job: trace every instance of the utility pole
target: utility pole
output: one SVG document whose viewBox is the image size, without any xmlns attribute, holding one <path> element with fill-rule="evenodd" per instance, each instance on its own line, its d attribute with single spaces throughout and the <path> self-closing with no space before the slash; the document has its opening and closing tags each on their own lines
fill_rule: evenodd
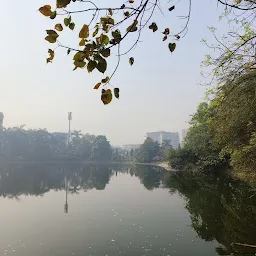
<svg viewBox="0 0 256 256">
<path fill-rule="evenodd" d="M 71 129 L 70 131 L 71 127 L 72 113 L 73 112 L 68 112 L 68 120 L 69 124 L 68 135 L 67 145 L 69 146 L 70 141 L 71 137 Z"/>
<path fill-rule="evenodd" d="M 66 174 L 65 177 L 65 186 L 66 198 L 64 199 L 66 199 L 64 207 L 64 213 L 68 213 L 68 181 L 66 177 Z"/>
</svg>

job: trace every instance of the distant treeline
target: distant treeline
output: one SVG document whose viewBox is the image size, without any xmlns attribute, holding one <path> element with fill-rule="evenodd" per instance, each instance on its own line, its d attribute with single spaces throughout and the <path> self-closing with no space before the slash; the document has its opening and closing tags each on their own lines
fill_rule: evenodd
<svg viewBox="0 0 256 256">
<path fill-rule="evenodd" d="M 0 132 L 0 159 L 7 161 L 40 161 L 83 160 L 106 161 L 110 161 L 112 157 L 112 149 L 109 142 L 105 136 L 96 136 L 88 134 L 83 134 L 79 131 L 74 131 L 71 136 L 70 142 L 67 144 L 67 136 L 60 133 L 50 133 L 46 130 L 42 129 L 36 130 L 31 129 L 27 130 L 22 127 L 16 127 L 12 128 L 4 129 Z"/>
</svg>

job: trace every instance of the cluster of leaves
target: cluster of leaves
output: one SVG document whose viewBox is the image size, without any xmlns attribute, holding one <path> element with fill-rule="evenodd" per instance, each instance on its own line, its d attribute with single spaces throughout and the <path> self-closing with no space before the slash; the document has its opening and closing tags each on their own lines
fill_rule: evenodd
<svg viewBox="0 0 256 256">
<path fill-rule="evenodd" d="M 143 0 L 139 2 L 131 0 L 121 6 L 115 7 L 97 7 L 93 1 L 75 0 L 56 0 L 56 8 L 49 5 L 42 6 L 39 10 L 43 15 L 53 20 L 58 16 L 64 16 L 63 23 L 57 23 L 54 28 L 46 30 L 46 34 L 45 40 L 52 44 L 57 43 L 59 47 L 66 48 L 68 54 L 74 52 L 73 60 L 74 62 L 74 70 L 78 69 L 86 69 L 89 73 L 96 70 L 104 74 L 108 68 L 108 58 L 113 55 L 113 50 L 118 49 L 115 54 L 118 58 L 118 62 L 114 72 L 97 83 L 93 89 L 98 89 L 102 86 L 102 92 L 101 99 L 104 104 L 109 104 L 112 100 L 112 90 L 109 88 L 110 82 L 119 65 L 121 56 L 127 54 L 137 45 L 142 31 L 144 27 L 148 26 L 148 28 L 154 32 L 158 31 L 158 25 L 154 22 L 148 25 L 158 5 L 158 0 L 151 2 L 148 0 Z M 73 16 L 78 13 L 91 13 L 92 18 L 90 23 L 82 25 L 78 35 L 79 38 L 78 47 L 73 47 L 64 46 L 59 40 L 59 34 L 66 27 L 71 30 L 74 30 L 77 24 L 73 20 Z M 137 39 L 127 52 L 120 52 L 120 46 L 122 41 L 127 38 L 129 34 L 137 34 Z M 165 28 L 162 33 L 164 42 L 170 36 L 177 40 L 180 39 L 182 33 L 170 33 L 170 28 Z M 71 7 L 76 6 L 76 2 L 84 3 L 85 5 L 90 4 L 91 6 L 86 9 L 81 9 L 80 4 L 77 11 L 66 9 Z M 52 62 L 54 58 L 55 54 L 54 50 L 48 49 L 49 56 L 46 63 Z M 176 48 L 176 42 L 170 42 L 167 46 L 172 53 Z M 114 96 L 119 99 L 119 89 L 114 87 Z M 134 57 L 130 57 L 129 62 L 131 66 L 134 64 Z M 168 11 L 173 11 L 176 6 L 171 6 Z M 125 31 L 124 26 L 127 22 Z"/>
<path fill-rule="evenodd" d="M 213 50 L 212 54 L 207 54 L 202 64 L 203 67 L 206 67 L 205 71 L 203 75 L 206 76 L 210 75 L 214 81 L 215 80 L 223 84 L 227 79 L 234 80 L 243 74 L 255 70 L 256 66 L 255 56 L 256 38 L 255 25 L 256 11 L 256 2 L 253 0 L 217 0 L 225 6 L 224 13 L 219 16 L 219 20 L 223 20 L 230 25 L 230 30 L 222 36 L 218 35 L 218 30 L 213 27 L 209 27 L 209 30 L 213 35 L 216 42 L 212 44 L 208 43 L 206 39 L 201 40 L 206 46 Z"/>
<path fill-rule="evenodd" d="M 234 82 L 227 81 L 224 86 L 218 88 L 215 92 L 213 99 L 208 103 L 205 102 L 200 104 L 196 113 L 191 120 L 191 126 L 185 140 L 184 147 L 178 151 L 171 152 L 170 161 L 174 168 L 191 168 L 191 164 L 205 169 L 225 164 L 230 164 L 237 170 L 239 169 L 244 171 L 249 170 L 255 170 L 256 164 L 256 142 L 255 138 L 256 130 L 255 86 L 256 74 L 254 71 L 237 78 Z"/>
</svg>

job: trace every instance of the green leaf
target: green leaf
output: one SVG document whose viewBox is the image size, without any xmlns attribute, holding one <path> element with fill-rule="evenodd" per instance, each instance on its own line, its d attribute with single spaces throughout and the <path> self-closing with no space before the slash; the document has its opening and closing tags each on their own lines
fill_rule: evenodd
<svg viewBox="0 0 256 256">
<path fill-rule="evenodd" d="M 137 31 L 137 27 L 138 21 L 136 20 L 134 20 L 133 24 L 132 24 L 127 28 L 127 32 L 133 32 Z"/>
<path fill-rule="evenodd" d="M 115 39 L 121 39 L 121 34 L 120 30 L 116 29 L 118 30 L 112 31 L 112 37 Z"/>
<path fill-rule="evenodd" d="M 150 29 L 154 32 L 158 30 L 158 27 L 154 21 L 149 27 L 149 29 Z"/>
<path fill-rule="evenodd" d="M 76 70 L 78 68 L 84 68 L 86 65 L 87 64 L 83 61 L 75 61 L 74 63 L 75 67 L 74 70 Z"/>
<path fill-rule="evenodd" d="M 97 66 L 97 62 L 95 61 L 90 60 L 88 64 L 87 65 L 87 69 L 89 73 L 93 71 L 96 67 Z"/>
<path fill-rule="evenodd" d="M 110 89 L 106 90 L 102 89 L 102 92 L 101 99 L 104 104 L 105 105 L 109 104 L 112 100 L 112 91 Z"/>
<path fill-rule="evenodd" d="M 233 1 L 237 4 L 239 4 L 243 1 L 241 0 L 235 0 Z"/>
<path fill-rule="evenodd" d="M 65 8 L 69 3 L 70 5 L 71 0 L 57 0 L 56 4 L 57 8 Z"/>
<path fill-rule="evenodd" d="M 69 28 L 72 30 L 74 30 L 75 26 L 75 23 L 71 22 L 69 25 Z"/>
<path fill-rule="evenodd" d="M 99 89 L 99 88 L 101 84 L 100 82 L 98 83 L 94 86 L 94 89 Z"/>
<path fill-rule="evenodd" d="M 78 52 L 74 55 L 73 60 L 76 61 L 82 61 L 86 58 L 86 54 L 82 52 Z"/>
<path fill-rule="evenodd" d="M 48 52 L 50 56 L 47 58 L 47 63 L 51 62 L 49 63 L 51 63 L 54 58 L 55 54 L 53 50 L 49 49 Z"/>
<path fill-rule="evenodd" d="M 120 92 L 119 88 L 114 88 L 114 94 L 117 99 L 119 99 L 119 90 Z"/>
<path fill-rule="evenodd" d="M 107 45 L 109 42 L 109 37 L 107 35 L 101 34 L 100 38 L 101 36 L 101 40 L 102 44 Z"/>
<path fill-rule="evenodd" d="M 132 56 L 129 60 L 130 65 L 132 66 L 134 63 L 134 58 Z"/>
<path fill-rule="evenodd" d="M 71 22 L 71 15 L 69 18 L 65 18 L 64 21 L 65 26 L 69 26 L 69 25 Z"/>
<path fill-rule="evenodd" d="M 55 29 L 58 31 L 63 31 L 63 28 L 61 24 L 60 23 L 55 25 Z"/>
<path fill-rule="evenodd" d="M 84 24 L 81 30 L 80 29 L 79 37 L 82 38 L 88 38 L 89 36 L 89 28 L 87 24 Z"/>
<path fill-rule="evenodd" d="M 96 69 L 97 67 L 98 71 L 101 71 L 99 72 L 104 73 L 106 71 L 107 67 L 107 63 L 105 59 L 103 57 L 100 61 L 99 60 Z"/>
<path fill-rule="evenodd" d="M 39 7 L 39 10 L 44 16 L 50 16 L 54 13 L 51 11 L 51 6 L 50 5 L 46 5 L 44 7 L 43 5 L 40 9 Z"/>
<path fill-rule="evenodd" d="M 108 48 L 101 51 L 102 56 L 106 58 L 110 56 L 111 52 L 112 51 Z"/>
<path fill-rule="evenodd" d="M 176 43 L 169 43 L 169 45 L 168 46 L 170 51 L 173 52 L 174 52 L 174 51 L 176 48 Z"/>
</svg>

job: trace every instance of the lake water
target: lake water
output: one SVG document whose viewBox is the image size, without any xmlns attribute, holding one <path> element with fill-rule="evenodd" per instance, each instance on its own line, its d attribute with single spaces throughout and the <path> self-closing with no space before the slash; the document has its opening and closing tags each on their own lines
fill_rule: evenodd
<svg viewBox="0 0 256 256">
<path fill-rule="evenodd" d="M 252 244 L 256 244 L 256 189 L 245 183 L 224 177 L 223 178 L 188 174 L 187 175 L 171 173 L 158 168 L 141 166 L 137 167 L 121 166 L 85 165 L 65 164 L 67 165 L 26 164 L 28 165 L 2 165 L 0 171 L 0 255 L 39 256 L 68 256 L 72 255 L 83 256 L 112 256 L 116 255 L 135 256 L 188 255 L 193 256 L 232 255 L 241 255 L 241 251 L 249 255 L 255 255 L 256 251 L 230 245 L 236 242 Z"/>
</svg>

